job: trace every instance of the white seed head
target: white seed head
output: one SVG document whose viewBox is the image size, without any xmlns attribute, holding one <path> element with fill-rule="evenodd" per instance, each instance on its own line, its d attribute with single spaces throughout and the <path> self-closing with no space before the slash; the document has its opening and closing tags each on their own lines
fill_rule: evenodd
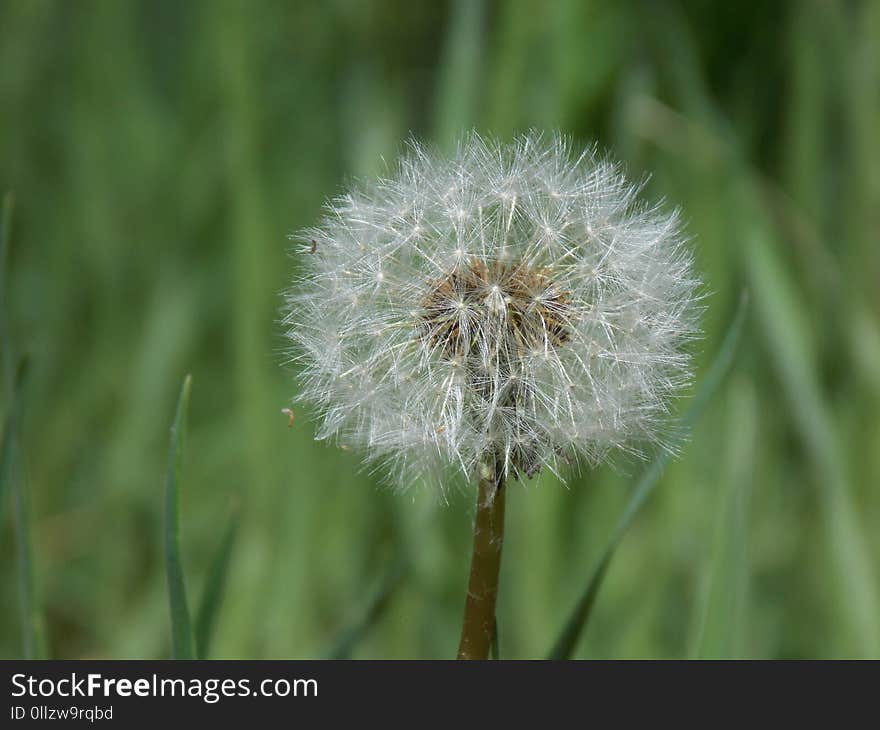
<svg viewBox="0 0 880 730">
<path fill-rule="evenodd" d="M 451 158 L 441 158 L 413 142 L 390 178 L 377 180 L 330 202 L 319 227 L 302 232 L 305 274 L 287 294 L 284 321 L 301 369 L 302 399 L 318 407 L 322 422 L 317 438 L 335 437 L 345 444 L 364 448 L 369 458 L 390 464 L 400 487 L 419 482 L 444 483 L 450 466 L 474 479 L 482 463 L 495 462 L 509 476 L 528 476 L 563 463 L 598 462 L 614 449 L 640 450 L 645 444 L 661 443 L 670 398 L 690 381 L 686 344 L 697 332 L 697 280 L 677 216 L 637 202 L 640 186 L 627 182 L 616 165 L 590 151 L 574 156 L 566 139 L 530 133 L 505 146 L 470 134 Z"/>
</svg>

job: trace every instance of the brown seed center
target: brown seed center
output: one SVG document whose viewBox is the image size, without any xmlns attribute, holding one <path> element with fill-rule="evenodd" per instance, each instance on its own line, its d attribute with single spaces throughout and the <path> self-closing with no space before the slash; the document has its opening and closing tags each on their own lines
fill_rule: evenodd
<svg viewBox="0 0 880 730">
<path fill-rule="evenodd" d="M 527 266 L 523 263 L 473 258 L 458 266 L 445 276 L 429 282 L 428 294 L 424 297 L 421 327 L 422 337 L 430 346 L 440 348 L 442 357 L 448 360 L 472 364 L 493 362 L 509 368 L 514 360 L 530 353 L 542 352 L 563 346 L 570 338 L 570 307 L 568 294 L 553 282 L 549 270 Z"/>
</svg>

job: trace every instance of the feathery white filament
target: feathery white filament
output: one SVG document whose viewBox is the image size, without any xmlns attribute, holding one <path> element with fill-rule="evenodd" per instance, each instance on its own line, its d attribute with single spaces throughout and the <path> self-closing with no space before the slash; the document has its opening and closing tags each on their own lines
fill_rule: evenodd
<svg viewBox="0 0 880 730">
<path fill-rule="evenodd" d="M 506 147 L 471 134 L 451 159 L 444 159 L 413 143 L 391 178 L 378 180 L 332 201 L 320 226 L 300 233 L 306 274 L 286 296 L 285 325 L 302 368 L 302 400 L 317 405 L 323 421 L 317 437 L 334 437 L 392 465 L 402 486 L 418 481 L 439 481 L 451 464 L 471 478 L 487 459 L 502 465 L 507 475 L 530 475 L 563 462 L 598 462 L 611 448 L 637 450 L 642 443 L 662 443 L 662 426 L 671 396 L 689 382 L 688 357 L 682 346 L 696 333 L 696 291 L 698 284 L 676 215 L 637 203 L 638 186 L 628 183 L 615 165 L 587 151 L 574 158 L 567 142 L 559 136 L 546 140 L 533 132 Z"/>
</svg>

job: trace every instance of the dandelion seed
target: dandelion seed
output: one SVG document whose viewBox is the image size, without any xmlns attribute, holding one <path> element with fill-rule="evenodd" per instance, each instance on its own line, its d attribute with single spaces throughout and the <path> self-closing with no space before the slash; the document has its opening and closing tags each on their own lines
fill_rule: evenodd
<svg viewBox="0 0 880 730">
<path fill-rule="evenodd" d="M 669 401 L 691 380 L 686 344 L 696 333 L 696 279 L 677 215 L 637 201 L 640 186 L 627 182 L 616 165 L 589 152 L 573 156 L 567 140 L 531 133 L 506 146 L 471 135 L 446 160 L 413 143 L 392 177 L 371 182 L 330 202 L 320 226 L 301 235 L 309 246 L 303 278 L 287 293 L 285 322 L 295 357 L 302 364 L 302 400 L 318 407 L 321 423 L 317 437 L 364 449 L 369 458 L 389 463 L 401 487 L 425 480 L 443 484 L 450 468 L 476 480 L 490 463 L 505 476 L 527 476 L 565 464 L 596 463 L 613 450 L 639 451 L 649 444 L 662 444 Z"/>
</svg>

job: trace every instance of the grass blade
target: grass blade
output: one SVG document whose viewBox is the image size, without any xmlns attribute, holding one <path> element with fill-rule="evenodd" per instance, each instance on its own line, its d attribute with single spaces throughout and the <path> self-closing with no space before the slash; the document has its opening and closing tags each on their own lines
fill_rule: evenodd
<svg viewBox="0 0 880 730">
<path fill-rule="evenodd" d="M 356 646 L 382 615 L 388 604 L 393 593 L 398 586 L 403 574 L 403 565 L 400 561 L 396 561 L 389 567 L 361 617 L 350 626 L 342 631 L 331 650 L 327 654 L 328 659 L 340 660 L 350 658 Z"/>
<path fill-rule="evenodd" d="M 191 385 L 191 376 L 187 375 L 182 385 L 171 435 L 165 497 L 165 557 L 172 635 L 172 656 L 176 659 L 193 659 L 195 655 L 193 635 L 186 595 L 181 558 L 179 520 L 179 488 L 183 454 L 185 446 L 187 416 Z"/>
<path fill-rule="evenodd" d="M 10 492 L 13 505 L 13 519 L 14 523 L 20 611 L 23 648 L 23 656 L 27 659 L 45 659 L 45 651 L 43 623 L 37 600 L 33 568 L 33 557 L 30 533 L 30 514 L 25 472 L 20 454 L 18 435 L 19 424 L 22 411 L 22 393 L 27 371 L 27 361 L 22 361 L 15 378 L 12 393 L 12 403 L 7 417 L 3 435 L 2 451 L 0 455 L 0 525 L 2 525 L 6 491 Z"/>
<path fill-rule="evenodd" d="M 42 617 L 39 611 L 35 585 L 30 527 L 30 508 L 25 479 L 24 470 L 16 457 L 16 440 L 13 432 L 12 457 L 10 467 L 10 481 L 13 501 L 19 583 L 19 594 L 24 656 L 27 659 L 45 659 L 44 635 Z"/>
<path fill-rule="evenodd" d="M 549 655 L 549 659 L 566 659 L 570 658 L 591 614 L 598 592 L 616 549 L 637 513 L 657 484 L 672 454 L 664 450 L 656 456 L 641 476 L 582 594 Z M 742 331 L 747 305 L 747 295 L 743 293 L 737 311 L 714 360 L 688 407 L 680 419 L 678 427 L 682 436 L 686 435 L 699 419 L 723 380 L 733 361 Z"/>
<path fill-rule="evenodd" d="M 12 372 L 11 362 L 12 348 L 7 336 L 5 311 L 7 311 L 5 300 L 6 263 L 7 259 L 14 199 L 11 192 L 7 192 L 3 199 L 2 219 L 0 223 L 0 351 L 2 351 L 2 387 L 0 393 L 3 397 L 6 408 L 0 456 L 0 531 L 4 524 L 6 501 L 5 495 L 13 478 L 14 437 L 17 427 L 18 397 L 19 388 L 13 386 L 11 382 Z"/>
<path fill-rule="evenodd" d="M 0 531 L 5 524 L 6 492 L 11 491 L 9 486 L 12 482 L 13 474 L 13 432 L 15 428 L 15 414 L 13 410 L 6 416 L 2 437 L 2 445 L 0 445 Z M 16 408 L 14 402 L 12 408 Z"/>
<path fill-rule="evenodd" d="M 195 644 L 198 658 L 203 659 L 207 658 L 217 616 L 224 592 L 232 550 L 238 530 L 239 522 L 239 510 L 234 508 L 221 542 L 213 559 L 204 589 L 195 622 Z"/>
<path fill-rule="evenodd" d="M 8 192 L 4 195 L 2 211 L 2 220 L 0 220 L 0 353 L 2 353 L 2 360 L 1 364 L 3 381 L 2 385 L 3 389 L 0 393 L 6 398 L 13 400 L 13 383 L 12 350 L 7 330 L 6 313 L 8 309 L 6 301 L 6 273 L 11 234 L 12 217 L 14 206 L 14 196 L 12 192 Z"/>
<path fill-rule="evenodd" d="M 756 228 L 746 239 L 747 262 L 754 291 L 756 318 L 763 333 L 784 394 L 788 400 L 804 449 L 804 457 L 811 461 L 818 488 L 833 560 L 837 595 L 835 603 L 841 609 L 841 619 L 836 627 L 840 651 L 849 657 L 876 657 L 880 652 L 880 602 L 870 547 L 853 500 L 853 489 L 845 458 L 815 366 L 809 324 L 803 314 L 808 310 L 799 299 L 794 285 L 766 232 Z"/>
<path fill-rule="evenodd" d="M 5 523 L 6 493 L 12 480 L 13 440 L 13 434 L 16 428 L 17 402 L 14 391 L 7 385 L 10 371 L 9 360 L 11 347 L 7 340 L 5 329 L 5 318 L 1 313 L 5 311 L 4 300 L 5 265 L 8 233 L 8 224 L 9 194 L 4 201 L 2 223 L 0 229 L 0 348 L 3 354 L 3 361 L 0 365 L 2 371 L 3 383 L 2 394 L 7 405 L 0 449 L 0 531 Z"/>
<path fill-rule="evenodd" d="M 28 368 L 28 360 L 23 360 L 19 366 L 10 395 L 10 404 L 6 415 L 0 448 L 0 530 L 4 524 L 7 492 L 13 493 L 13 500 L 15 497 L 12 486 L 14 480 L 17 439 L 21 410 L 21 395 Z"/>
<path fill-rule="evenodd" d="M 438 91 L 435 103 L 435 117 L 434 140 L 450 149 L 462 132 L 474 126 L 482 71 L 484 33 L 486 10 L 484 0 L 455 0 L 450 6 L 450 26 L 447 34 L 437 87 Z"/>
<path fill-rule="evenodd" d="M 15 373 L 13 366 L 13 350 L 7 321 L 6 280 L 8 253 L 10 245 L 14 197 L 10 191 L 4 195 L 0 225 L 0 347 L 2 386 L 0 393 L 9 406 L 6 412 L 0 456 L 0 527 L 5 516 L 5 492 L 10 491 L 13 507 L 20 610 L 24 658 L 30 659 L 45 658 L 43 625 L 36 595 L 30 534 L 30 514 L 24 464 L 20 457 L 19 432 L 23 386 L 27 370 L 27 361 L 23 359 Z"/>
<path fill-rule="evenodd" d="M 758 402 L 753 383 L 744 380 L 732 383 L 728 408 L 728 425 L 726 429 L 726 446 L 714 531 L 715 540 L 709 560 L 705 593 L 690 655 L 695 658 L 718 659 L 740 658 L 745 655 L 744 641 L 746 632 L 749 585 L 750 505 L 755 466 L 755 450 L 758 439 Z"/>
<path fill-rule="evenodd" d="M 2 312 L 6 312 L 6 261 L 9 256 L 9 240 L 12 230 L 12 211 L 15 206 L 15 196 L 9 191 L 3 198 L 3 217 L 0 221 L 0 307 Z M 0 348 L 3 354 L 3 384 L 6 389 L 5 395 L 12 398 L 12 349 L 9 345 L 8 339 L 9 335 L 6 331 L 6 316 L 0 316 Z"/>
</svg>

